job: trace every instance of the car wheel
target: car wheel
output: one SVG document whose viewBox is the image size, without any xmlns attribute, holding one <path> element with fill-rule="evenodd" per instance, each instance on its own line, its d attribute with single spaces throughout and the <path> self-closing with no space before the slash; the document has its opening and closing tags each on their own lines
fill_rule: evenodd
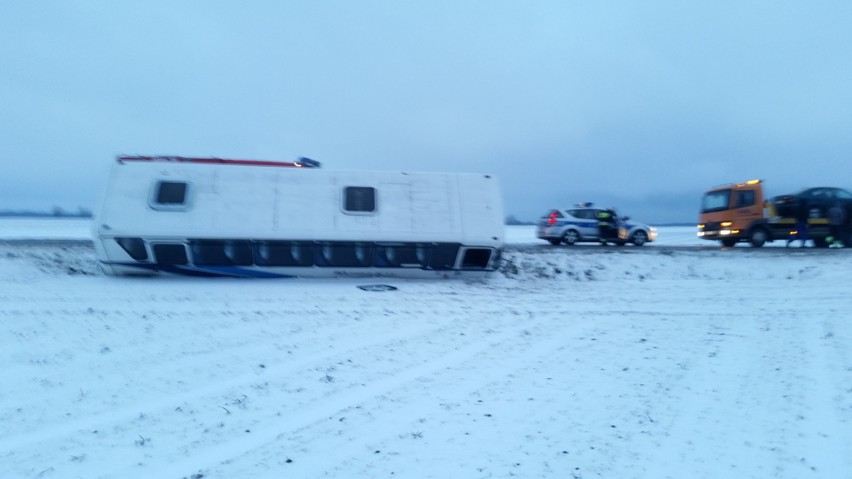
<svg viewBox="0 0 852 479">
<path fill-rule="evenodd" d="M 579 233 L 575 230 L 567 230 L 564 234 L 561 241 L 567 245 L 574 245 L 579 239 Z"/>
<path fill-rule="evenodd" d="M 815 247 L 820 248 L 827 248 L 829 245 L 828 241 L 824 238 L 819 237 L 817 238 L 812 238 Z"/>
<path fill-rule="evenodd" d="M 738 241 L 735 239 L 728 238 L 726 239 L 721 240 L 722 245 L 726 247 L 734 247 Z"/>
<path fill-rule="evenodd" d="M 768 236 L 765 229 L 758 227 L 753 230 L 750 235 L 750 242 L 753 247 L 758 248 L 763 246 L 767 240 Z"/>
<path fill-rule="evenodd" d="M 647 242 L 648 238 L 647 233 L 641 230 L 635 232 L 632 238 L 631 242 L 636 246 L 643 246 Z"/>
<path fill-rule="evenodd" d="M 546 240 L 550 243 L 550 244 L 555 246 L 560 244 L 561 243 L 561 239 L 550 238 Z"/>
</svg>

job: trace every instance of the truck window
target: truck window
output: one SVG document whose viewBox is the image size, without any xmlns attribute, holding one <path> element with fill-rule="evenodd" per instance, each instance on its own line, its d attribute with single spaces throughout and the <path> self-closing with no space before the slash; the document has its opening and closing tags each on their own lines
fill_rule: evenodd
<svg viewBox="0 0 852 479">
<path fill-rule="evenodd" d="M 736 201 L 735 208 L 739 208 L 751 206 L 755 204 L 755 190 L 741 190 L 736 192 Z"/>
<path fill-rule="evenodd" d="M 706 213 L 720 211 L 724 211 L 729 209 L 730 199 L 732 189 L 724 189 L 722 190 L 717 190 L 706 193 L 702 199 L 702 213 Z"/>
</svg>

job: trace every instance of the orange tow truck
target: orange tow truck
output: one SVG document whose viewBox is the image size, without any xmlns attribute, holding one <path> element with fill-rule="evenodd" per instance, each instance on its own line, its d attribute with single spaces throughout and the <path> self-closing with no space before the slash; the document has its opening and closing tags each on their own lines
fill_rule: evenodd
<svg viewBox="0 0 852 479">
<path fill-rule="evenodd" d="M 744 182 L 716 187 L 706 192 L 702 198 L 697 234 L 699 238 L 720 241 L 725 247 L 731 247 L 740 242 L 750 243 L 754 247 L 762 247 L 765 243 L 778 240 L 796 239 L 797 232 L 797 218 L 779 216 L 771 202 L 765 200 L 762 180 L 752 180 Z M 818 247 L 828 247 L 827 237 L 831 236 L 829 224 L 827 218 L 808 218 L 808 237 Z"/>
</svg>

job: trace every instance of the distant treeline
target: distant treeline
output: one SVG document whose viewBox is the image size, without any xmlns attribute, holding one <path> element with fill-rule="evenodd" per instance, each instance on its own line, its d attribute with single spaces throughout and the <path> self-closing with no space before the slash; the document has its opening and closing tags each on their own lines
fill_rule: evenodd
<svg viewBox="0 0 852 479">
<path fill-rule="evenodd" d="M 46 218 L 90 218 L 93 216 L 90 210 L 82 207 L 77 209 L 78 210 L 70 211 L 59 207 L 55 207 L 50 211 L 13 210 L 0 210 L 0 217 L 23 217 Z"/>
</svg>

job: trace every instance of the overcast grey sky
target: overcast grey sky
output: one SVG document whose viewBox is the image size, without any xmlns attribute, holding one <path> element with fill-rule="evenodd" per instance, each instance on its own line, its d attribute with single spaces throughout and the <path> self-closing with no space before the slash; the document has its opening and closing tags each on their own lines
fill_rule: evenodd
<svg viewBox="0 0 852 479">
<path fill-rule="evenodd" d="M 334 169 L 387 169 L 490 172 L 501 178 L 506 214 L 531 221 L 549 208 L 592 200 L 649 222 L 695 221 L 700 194 L 709 186 L 755 178 L 765 178 L 769 194 L 782 194 L 807 186 L 830 185 L 852 188 L 852 6 L 850 1 L 389 1 L 45 1 L 7 0 L 0 3 L 0 209 L 96 206 L 116 154 L 157 154 L 288 160 L 307 155 Z"/>
</svg>

